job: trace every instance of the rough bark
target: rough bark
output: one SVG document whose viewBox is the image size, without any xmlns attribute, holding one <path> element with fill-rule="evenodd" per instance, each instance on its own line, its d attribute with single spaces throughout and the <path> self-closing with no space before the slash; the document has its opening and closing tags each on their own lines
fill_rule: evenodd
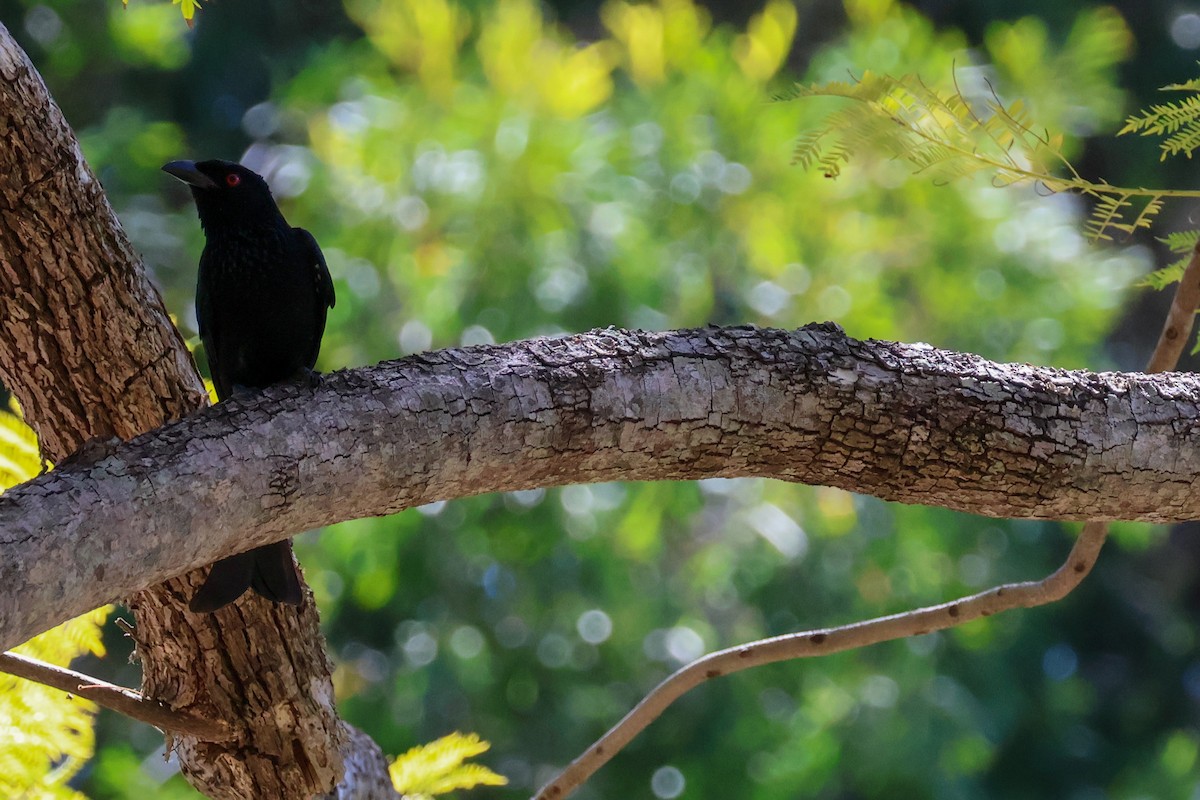
<svg viewBox="0 0 1200 800">
<path fill-rule="evenodd" d="M 102 187 L 85 162 L 72 131 L 24 55 L 0 25 L 0 332 L 0 377 L 17 396 L 48 457 L 58 460 L 92 437 L 128 438 L 204 406 L 204 387 L 181 340 L 106 199 Z"/>
<path fill-rule="evenodd" d="M 850 339 L 833 324 L 788 331 L 730 327 L 656 333 L 605 330 L 569 337 L 443 351 L 328 376 L 321 388 L 276 387 L 251 400 L 232 401 L 156 431 L 88 462 L 70 464 L 0 497 L 0 635 L 12 642 L 93 605 L 223 555 L 329 523 L 472 494 L 593 481 L 758 476 L 845 488 L 893 500 L 935 505 L 999 517 L 1172 521 L 1200 517 L 1200 379 L 1192 375 L 1095 374 L 999 363 L 929 347 Z"/>
<path fill-rule="evenodd" d="M 78 146 L 73 133 L 26 56 L 0 24 L 0 377 L 18 398 L 48 458 L 58 462 L 88 439 L 114 437 L 128 438 L 196 410 L 206 402 L 202 385 L 186 350 Z M 252 600 L 213 618 L 185 613 L 182 604 L 201 577 L 196 573 L 157 586 L 144 585 L 127 602 L 137 613 L 139 651 L 144 671 L 143 694 L 182 709 L 230 721 L 239 735 L 228 747 L 180 741 L 181 767 L 197 789 L 213 797 L 305 798 L 331 790 L 341 772 L 341 748 L 349 742 L 334 708 L 328 665 L 312 602 L 299 610 L 273 609 Z M 78 596 L 82 586 L 59 582 L 58 591 Z M 102 545 L 87 540 L 80 545 L 91 559 Z M 103 558 L 92 563 L 102 572 Z"/>
</svg>

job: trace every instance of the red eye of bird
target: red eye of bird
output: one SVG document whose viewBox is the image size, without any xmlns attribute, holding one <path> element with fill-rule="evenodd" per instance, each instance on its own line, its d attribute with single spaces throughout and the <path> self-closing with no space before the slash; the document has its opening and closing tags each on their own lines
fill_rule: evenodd
<svg viewBox="0 0 1200 800">
<path fill-rule="evenodd" d="M 225 181 L 228 187 L 235 187 L 240 184 L 241 180 L 241 176 L 235 173 L 231 173 L 225 176 Z"/>
</svg>

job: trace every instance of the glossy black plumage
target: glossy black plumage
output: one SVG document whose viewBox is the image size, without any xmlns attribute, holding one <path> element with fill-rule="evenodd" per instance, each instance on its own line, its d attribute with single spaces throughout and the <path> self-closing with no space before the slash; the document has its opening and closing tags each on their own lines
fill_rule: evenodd
<svg viewBox="0 0 1200 800">
<path fill-rule="evenodd" d="M 197 321 L 219 401 L 236 393 L 311 375 L 320 347 L 327 311 L 335 302 L 333 284 L 321 250 L 309 232 L 289 226 L 279 210 L 263 177 L 233 162 L 214 160 L 201 162 L 175 161 L 162 168 L 190 186 L 207 242 L 200 259 L 196 301 Z M 248 588 L 273 601 L 299 604 L 301 593 L 289 542 L 283 541 L 218 561 L 190 604 L 192 611 L 213 611 L 239 598 Z"/>
</svg>

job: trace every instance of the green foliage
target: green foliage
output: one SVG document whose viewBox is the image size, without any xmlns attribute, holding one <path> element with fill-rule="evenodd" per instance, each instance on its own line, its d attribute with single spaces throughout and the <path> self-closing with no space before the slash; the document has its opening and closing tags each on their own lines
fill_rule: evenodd
<svg viewBox="0 0 1200 800">
<path fill-rule="evenodd" d="M 186 62 L 189 54 L 185 39 L 186 28 L 179 24 L 178 16 L 167 5 L 158 3 L 141 3 L 132 7 L 127 7 L 123 13 L 111 19 L 110 24 L 114 42 L 123 59 L 131 65 L 151 65 L 163 69 L 176 69 Z"/>
<path fill-rule="evenodd" d="M 429 743 L 411 749 L 396 758 L 389 766 L 389 773 L 395 789 L 410 800 L 431 800 L 436 796 L 462 789 L 469 789 L 479 786 L 503 786 L 508 781 L 483 765 L 464 763 L 469 759 L 486 752 L 491 746 L 474 734 L 465 735 L 455 732 Z"/>
<path fill-rule="evenodd" d="M 985 43 L 987 56 L 999 77 L 1008 83 L 1023 86 L 1020 94 L 1031 101 L 1040 118 L 1057 120 L 1062 129 L 1077 135 L 1085 135 L 1105 126 L 1125 108 L 1123 91 L 1115 84 L 1118 66 L 1134 52 L 1133 32 L 1114 7 L 1101 5 L 1088 8 L 1075 15 L 1060 47 L 1052 45 L 1052 34 L 1044 16 L 1026 16 L 1011 22 L 993 22 L 986 28 Z M 1023 87 L 1038 86 L 1034 92 L 1027 92 Z"/>
<path fill-rule="evenodd" d="M 1052 177 L 1053 166 L 1067 162 L 1062 153 L 1063 136 L 1032 131 L 1024 101 L 1018 99 L 1006 106 L 993 94 L 978 112 L 957 87 L 952 93 L 929 88 L 918 75 L 896 78 L 867 72 L 854 82 L 834 82 L 815 86 L 797 85 L 790 97 L 839 97 L 859 101 L 829 115 L 820 127 L 802 134 L 792 160 L 806 168 L 818 163 L 826 178 L 836 178 L 849 158 L 878 152 L 911 162 L 917 174 L 942 181 L 986 172 L 1000 187 L 1026 182 L 1044 182 L 1050 190 L 1063 190 L 1068 184 Z"/>
<path fill-rule="evenodd" d="M 952 90 L 931 88 L 916 74 L 895 78 L 866 71 L 858 80 L 798 85 L 780 99 L 844 97 L 857 103 L 827 114 L 821 123 L 801 132 L 793 153 L 793 163 L 819 171 L 827 178 L 837 178 L 850 158 L 880 155 L 910 163 L 914 174 L 939 182 L 983 175 L 998 187 L 1031 183 L 1048 192 L 1075 192 L 1093 199 L 1093 209 L 1085 228 L 1091 241 L 1112 241 L 1112 231 L 1129 235 L 1151 226 L 1167 199 L 1200 198 L 1200 192 L 1168 189 L 1126 188 L 1082 178 L 1065 154 L 1063 134 L 1033 127 L 1031 114 L 1022 98 L 1005 104 L 991 85 L 969 98 L 957 83 Z M 1162 158 L 1183 153 L 1189 158 L 1200 142 L 1200 80 L 1166 86 L 1162 90 L 1194 93 L 1178 103 L 1156 104 L 1129 119 L 1119 133 L 1163 136 Z M 1109 7 L 1081 13 L 1063 52 L 1050 60 L 1060 78 L 1080 62 L 1105 70 L 1128 48 L 1128 33 L 1121 18 Z M 1036 20 L 1024 20 L 1013 26 L 992 28 L 988 38 L 989 49 L 1009 68 L 1027 69 L 1029 52 L 1045 46 L 1045 28 Z M 1187 256 L 1150 275 L 1144 282 L 1159 289 L 1178 281 L 1188 260 Z M 1079 85 L 1066 77 L 1057 82 L 1079 92 Z M 1172 246 L 1172 252 L 1190 254 L 1190 247 L 1181 251 Z M 1194 243 L 1196 231 L 1183 234 Z"/>
<path fill-rule="evenodd" d="M 1187 82 L 1165 86 L 1160 90 L 1190 93 L 1184 100 L 1161 104 L 1153 104 L 1139 113 L 1128 118 L 1120 134 L 1137 133 L 1143 136 L 1156 136 L 1164 138 L 1160 145 L 1161 160 L 1183 153 L 1189 160 L 1200 145 L 1200 79 L 1194 79 Z M 1180 279 L 1194 249 L 1200 230 L 1192 230 L 1170 235 L 1162 240 L 1172 252 L 1183 257 L 1147 277 L 1146 282 L 1155 288 L 1162 288 Z"/>
<path fill-rule="evenodd" d="M 835 180 L 786 165 L 795 132 L 817 130 L 834 98 L 770 104 L 795 81 L 819 86 L 857 75 L 957 77 L 958 87 L 927 86 L 948 101 L 957 90 L 985 121 L 988 102 L 1019 111 L 1031 135 L 1076 160 L 1088 135 L 1119 123 L 1125 97 L 1116 68 L 1129 49 L 1129 32 L 1117 14 L 1042 4 L 968 35 L 889 0 L 851 0 L 839 28 L 801 3 L 768 2 L 742 28 L 719 24 L 695 2 L 606 3 L 582 42 L 533 2 L 371 2 L 299 4 L 285 0 L 208 4 L 187 46 L 190 60 L 179 68 L 149 58 L 155 25 L 116 41 L 120 4 L 101 21 L 62 0 L 62 32 L 39 52 L 43 69 L 186 335 L 200 234 L 188 198 L 157 171 L 167 157 L 244 156 L 268 174 L 290 220 L 317 233 L 339 284 L 320 367 L 337 369 L 434 347 L 615 324 L 659 328 L 720 322 L 789 326 L 835 318 L 853 335 L 923 341 L 998 358 L 1082 368 L 1114 365 L 1098 346 L 1118 321 L 1123 293 L 1149 266 L 1144 249 L 1089 244 L 1078 199 L 1031 184 L 998 190 L 984 173 L 947 183 L 929 180 L 947 160 L 931 146 L 926 171 L 903 159 L 857 160 Z M 549 765 L 572 759 L 669 671 L 702 649 L 904 609 L 1052 568 L 1070 532 L 1052 523 L 982 520 L 935 509 L 899 507 L 839 491 L 742 480 L 679 484 L 579 486 L 446 503 L 302 536 L 297 546 L 321 608 L 343 714 L 393 753 L 452 729 L 481 731 L 510 787 L 485 792 L 527 797 Z M 598 797 L 650 797 L 652 775 L 668 763 L 687 779 L 683 796 L 722 796 L 732 786 L 755 800 L 814 797 L 1184 797 L 1188 792 L 1196 641 L 1188 557 L 1170 557 L 1167 538 L 1132 525 L 1078 595 L 1056 608 L 980 621 L 958 631 L 713 681 L 670 710 L 588 788 Z M 161 741 L 108 715 L 112 732 L 80 786 L 103 800 L 177 796 L 179 778 L 162 784 Z M 1121 157 L 1113 185 L 1153 186 Z M 1133 224 L 1148 196 L 1134 194 L 1120 223 Z M 38 0 L 0 0 L 27 12 L 46 6 Z"/>
<path fill-rule="evenodd" d="M 194 23 L 195 12 L 202 6 L 199 0 L 171 0 L 172 4 L 179 6 L 182 16 L 188 27 L 192 27 Z M 122 0 L 123 6 L 128 6 L 129 0 Z"/>
<path fill-rule="evenodd" d="M 788 50 L 786 4 L 770 4 L 743 32 L 716 25 L 692 2 L 609 3 L 601 15 L 609 33 L 581 47 L 529 2 L 512 0 L 478 7 L 354 2 L 348 7 L 369 38 L 318 54 L 278 97 L 278 113 L 306 121 L 310 152 L 260 141 L 258 152 L 305 176 L 304 190 L 288 194 L 288 218 L 315 231 L 329 258 L 340 292 L 321 356 L 326 367 L 365 363 L 427 348 L 615 324 L 657 328 L 732 321 L 787 326 L 833 317 L 855 335 L 924 340 L 1000 358 L 1083 366 L 1097 361 L 1092 344 L 1111 324 L 1121 290 L 1143 266 L 1134 252 L 1088 250 L 1075 206 L 1034 191 L 997 190 L 988 178 L 950 183 L 906 180 L 914 165 L 872 161 L 830 183 L 817 172 L 786 169 L 786 144 L 796 131 L 824 127 L 819 107 L 764 102 L 780 86 L 766 68 Z M 640 691 L 704 648 L 896 610 L 1040 570 L 1053 527 L 985 523 L 930 509 L 903 509 L 836 491 L 748 481 L 713 481 L 700 484 L 573 487 L 439 504 L 385 520 L 362 520 L 299 542 L 340 664 L 336 680 L 345 713 L 394 750 L 448 727 L 486 731 L 515 790 L 532 788 L 537 763 L 564 763 L 628 709 Z M 1038 701 L 1017 700 L 1024 685 L 1041 686 L 1040 654 L 1021 670 L 1003 664 L 1011 652 L 1041 652 L 1021 619 L 997 619 L 957 633 L 905 645 L 819 663 L 773 667 L 710 687 L 679 705 L 595 784 L 600 796 L 642 796 L 652 772 L 670 758 L 686 774 L 688 795 L 718 794 L 736 779 L 756 798 L 831 795 L 920 796 L 1001 790 L 1000 750 Z M 930 141 L 941 130 L 955 131 L 952 147 L 971 148 L 959 125 L 986 133 L 995 159 L 1024 170 L 1017 147 L 1037 148 L 1048 167 L 1077 149 L 1078 111 L 1064 102 L 1041 125 L 1066 130 L 1058 140 L 1029 125 L 1024 108 L 999 96 L 1045 97 L 1044 75 L 1076 56 L 1047 42 L 1029 52 L 1029 73 L 970 94 L 997 102 L 1008 117 L 972 121 L 951 93 L 912 84 L 909 94 L 945 102 L 932 116 L 878 95 Z M 870 64 L 874 75 L 950 74 L 965 42 L 898 3 L 851 3 L 851 29 L 815 54 L 807 82 L 824 84 Z M 1070 70 L 1114 95 L 1112 62 L 1079 61 Z M 1118 102 L 1094 112 L 1097 124 L 1115 122 Z M 831 139 L 815 159 L 842 166 Z M 927 176 L 950 163 L 929 147 Z M 431 41 L 419 54 L 403 42 Z M 930 719 L 929 692 L 942 699 Z"/>
<path fill-rule="evenodd" d="M 1144 283 L 1156 289 L 1160 290 L 1180 280 L 1200 237 L 1200 230 L 1193 229 L 1170 233 L 1166 236 L 1159 238 L 1160 242 L 1166 245 L 1171 253 L 1181 256 L 1167 266 L 1151 273 L 1144 279 Z"/>
<path fill-rule="evenodd" d="M 93 721 L 96 705 L 49 687 L 0 673 L 0 797 L 81 800 L 84 796 L 67 785 L 92 755 L 94 742 Z M 63 667 L 80 654 L 103 655 L 100 631 L 112 607 L 104 607 L 65 623 L 22 644 L 15 652 Z M 24 424 L 14 403 L 0 411 L 0 491 L 36 475 L 42 465 L 34 433 Z"/>
<path fill-rule="evenodd" d="M 885 335 L 899 327 L 924 338 L 925 311 L 904 299 L 958 290 L 930 262 L 953 269 L 963 251 L 956 223 L 969 205 L 1029 202 L 911 189 L 908 221 L 897 219 L 891 199 L 874 190 L 899 178 L 890 164 L 868 172 L 830 197 L 825 183 L 779 167 L 779 146 L 815 115 L 798 105 L 763 106 L 764 78 L 739 53 L 780 47 L 723 29 L 713 30 L 701 8 L 681 2 L 636 6 L 650 21 L 638 40 L 626 37 L 615 10 L 604 15 L 615 33 L 581 50 L 567 46 L 530 3 L 506 2 L 472 16 L 467 39 L 448 37 L 441 46 L 460 55 L 451 78 L 410 61 L 383 32 L 404 42 L 402 4 L 383 4 L 375 17 L 366 5 L 351 5 L 373 47 L 333 48 L 290 85 L 284 106 L 307 114 L 312 160 L 279 149 L 307 178 L 307 190 L 293 202 L 339 266 L 343 285 L 322 358 L 330 365 L 364 363 L 408 351 L 480 337 L 485 340 L 610 324 L 655 327 L 723 321 L 785 322 L 790 318 L 840 318 L 865 335 Z M 900 7 L 887 7 L 881 18 L 913 38 L 913 51 L 948 69 L 954 42 L 942 46 L 924 20 Z M 1032 268 L 1002 269 L 988 285 L 1005 286 L 979 313 L 1002 318 Z M 1000 264 L 1046 260 L 1032 241 L 1057 218 L 1051 212 Z M 959 346 L 1005 353 L 1007 336 L 974 338 L 965 324 Z M 869 40 L 892 41 L 888 26 L 862 27 L 849 46 Z M 992 217 L 967 238 L 990 242 L 998 222 Z M 794 199 L 823 197 L 821 216 Z M 1072 268 L 1058 261 L 1042 275 Z M 337 319 L 354 320 L 349 336 Z M 828 264 L 862 265 L 829 271 Z"/>
<path fill-rule="evenodd" d="M 41 455 L 34 432 L 24 423 L 15 400 L 10 399 L 7 407 L 0 407 L 0 491 L 29 479 L 41 470 Z"/>
<path fill-rule="evenodd" d="M 915 174 L 938 182 L 983 175 L 999 188 L 1030 183 L 1050 192 L 1076 192 L 1093 198 L 1096 204 L 1085 228 L 1093 241 L 1112 241 L 1111 230 L 1128 235 L 1151 225 L 1167 198 L 1200 198 L 1200 192 L 1163 189 L 1123 188 L 1082 178 L 1063 152 L 1064 135 L 1033 128 L 1029 110 L 1021 98 L 1005 104 L 992 89 L 978 98 L 968 98 L 957 84 L 952 91 L 930 88 L 917 74 L 896 78 L 867 72 L 854 81 L 811 85 L 799 84 L 783 99 L 836 97 L 854 100 L 854 104 L 828 114 L 819 126 L 801 133 L 792 160 L 803 167 L 819 169 L 826 178 L 837 178 L 850 158 L 880 155 L 909 162 Z"/>
<path fill-rule="evenodd" d="M 91 702 L 66 695 L 61 691 L 0 673 L 0 731 L 6 732 L 0 740 L 0 794 L 6 797 L 82 799 L 83 795 L 69 787 L 68 783 L 92 755 L 94 743 L 93 720 L 96 708 Z M 101 654 L 99 631 L 110 610 L 107 606 L 68 622 L 34 638 L 14 651 L 60 665 L 67 665 L 73 658 L 86 653 Z"/>
<path fill-rule="evenodd" d="M 1164 86 L 1161 91 L 1186 92 L 1190 95 L 1181 101 L 1153 105 L 1128 118 L 1120 134 L 1137 133 L 1143 136 L 1155 136 L 1164 137 L 1160 145 L 1162 159 L 1182 153 L 1190 159 L 1200 143 L 1200 78 L 1183 83 Z"/>
</svg>

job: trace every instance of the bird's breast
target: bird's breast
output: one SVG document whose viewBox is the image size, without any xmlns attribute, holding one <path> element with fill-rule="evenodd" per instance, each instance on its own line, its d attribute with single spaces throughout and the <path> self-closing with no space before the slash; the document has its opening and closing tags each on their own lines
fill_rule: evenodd
<svg viewBox="0 0 1200 800">
<path fill-rule="evenodd" d="M 326 317 L 311 274 L 313 267 L 282 232 L 270 231 L 240 232 L 209 240 L 201 260 L 197 309 L 201 325 L 215 348 L 219 365 L 229 385 L 263 386 L 285 379 L 301 367 L 313 367 Z"/>
</svg>

